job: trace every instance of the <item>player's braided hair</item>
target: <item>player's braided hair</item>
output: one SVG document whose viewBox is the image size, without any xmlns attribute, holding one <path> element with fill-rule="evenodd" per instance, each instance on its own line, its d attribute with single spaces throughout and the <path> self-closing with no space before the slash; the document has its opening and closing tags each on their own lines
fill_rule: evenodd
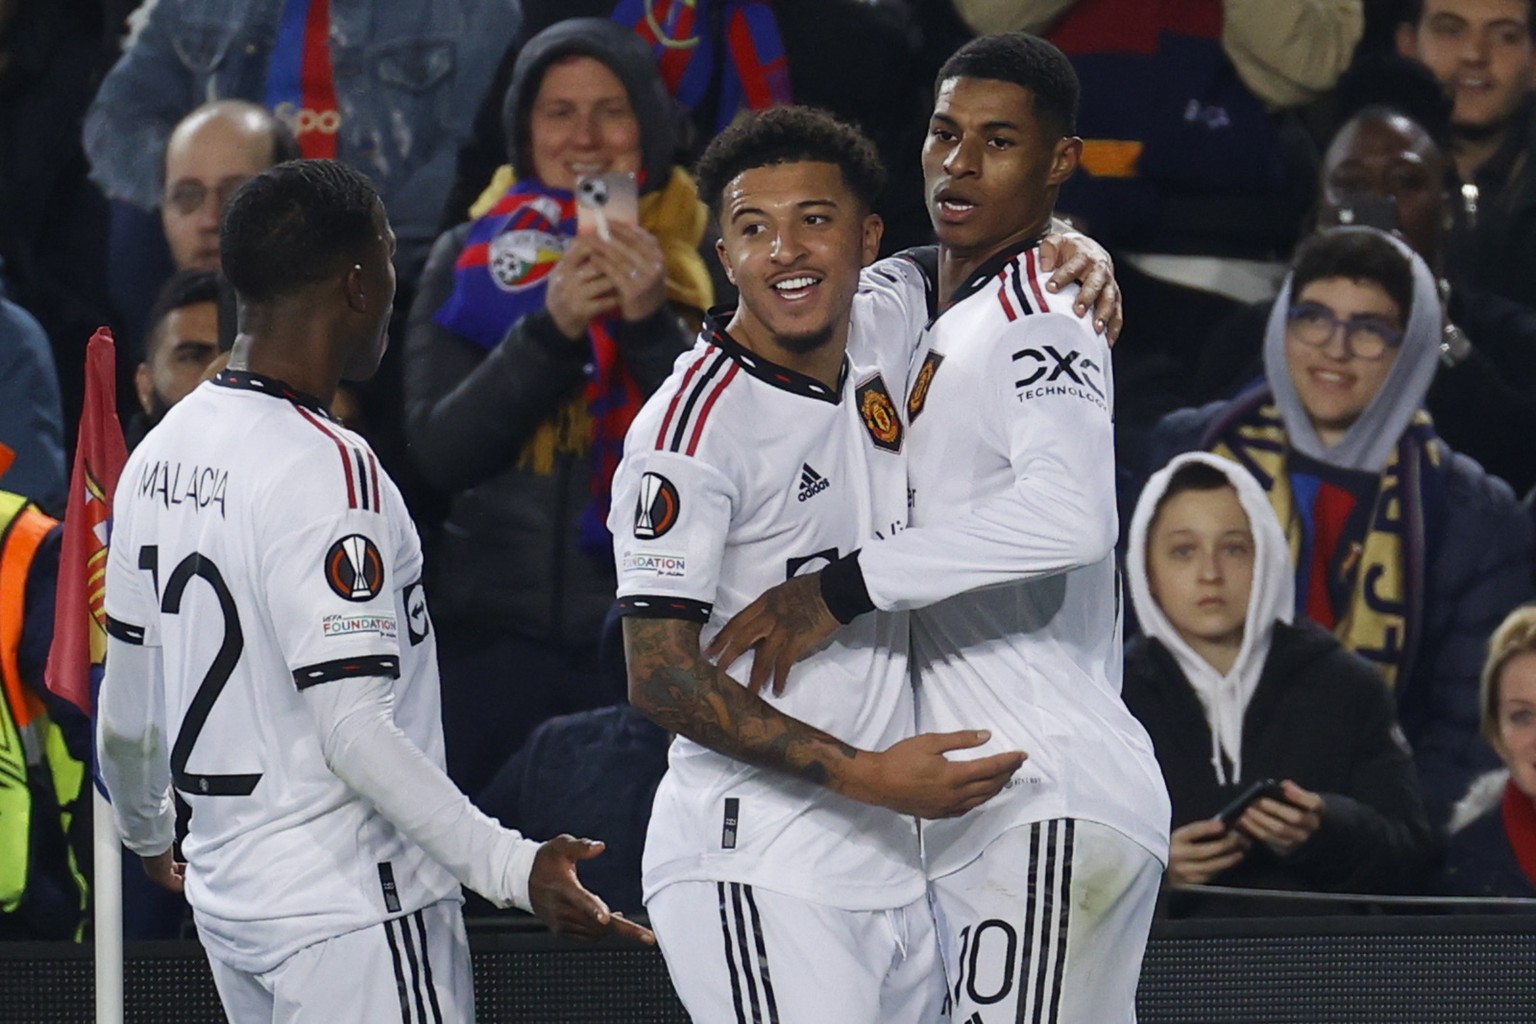
<svg viewBox="0 0 1536 1024">
<path fill-rule="evenodd" d="M 298 160 L 280 164 L 245 182 L 230 201 L 221 226 L 220 244 L 223 273 L 244 301 L 263 301 L 327 278 L 355 260 L 377 235 L 373 212 L 381 199 L 365 175 L 339 162 L 328 160 Z"/>
<path fill-rule="evenodd" d="M 1306 286 L 1314 281 L 1338 278 L 1377 283 L 1396 303 L 1406 324 L 1413 304 L 1414 286 L 1412 266 L 1409 259 L 1383 234 L 1367 230 L 1335 230 L 1312 235 L 1297 248 L 1293 263 L 1291 293 L 1293 302 Z"/>
<path fill-rule="evenodd" d="M 819 162 L 837 165 L 848 188 L 867 209 L 872 207 L 885 182 L 885 170 L 872 142 L 856 128 L 821 110 L 803 106 L 779 106 L 742 119 L 714 138 L 698 161 L 696 172 L 699 194 L 718 218 L 725 186 L 746 170 L 787 163 Z"/>
<path fill-rule="evenodd" d="M 1007 32 L 979 37 L 962 46 L 942 66 L 935 81 L 935 93 L 945 81 L 954 78 L 988 79 L 1013 83 L 1029 91 L 1033 98 L 1032 112 L 1054 135 L 1067 136 L 1075 134 L 1080 88 L 1076 73 L 1067 57 L 1053 45 L 1040 37 L 1022 32 Z"/>
</svg>

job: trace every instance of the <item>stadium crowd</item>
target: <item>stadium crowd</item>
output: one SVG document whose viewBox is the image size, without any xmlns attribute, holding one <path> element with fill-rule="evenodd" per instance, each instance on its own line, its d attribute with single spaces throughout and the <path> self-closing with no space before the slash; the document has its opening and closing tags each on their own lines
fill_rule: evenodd
<svg viewBox="0 0 1536 1024">
<path fill-rule="evenodd" d="M 330 412 L 366 438 L 400 488 L 421 538 L 440 655 L 447 773 L 486 813 L 528 836 L 593 835 L 609 846 L 580 876 L 613 910 L 641 913 L 640 851 L 671 736 L 628 703 L 609 512 L 627 427 L 735 286 L 715 256 L 721 228 L 698 197 L 690 169 L 711 140 L 745 112 L 791 103 L 823 107 L 867 134 L 889 173 L 876 199 L 882 256 L 933 243 L 919 167 L 939 66 L 973 36 L 1019 30 L 1040 34 L 1068 56 L 1080 82 L 1081 165 L 1056 199 L 1056 216 L 1109 251 L 1125 314 L 1113 350 L 1119 554 L 1127 586 L 1124 702 L 1150 733 L 1172 802 L 1172 851 L 1158 912 L 1173 916 L 1339 912 L 1356 904 L 1211 896 L 1205 884 L 1308 892 L 1536 897 L 1536 626 L 1526 605 L 1536 591 L 1536 4 L 1531 0 L 723 0 L 693 4 L 596 0 L 200 0 L 0 2 L 0 728 L 48 737 L 17 763 L 31 816 L 0 815 L 0 861 L 32 868 L 0 871 L 0 939 L 77 936 L 85 919 L 88 727 L 42 684 L 88 337 L 102 323 L 117 335 L 117 410 L 133 446 L 228 359 L 236 342 L 235 297 L 220 273 L 220 214 L 245 181 L 294 157 L 338 159 L 370 177 L 398 239 L 389 347 L 376 377 L 339 388 Z M 572 194 L 581 175 L 632 171 L 639 185 L 636 223 L 579 235 Z M 129 938 L 175 937 L 191 920 L 180 898 L 148 887 L 133 857 L 124 873 Z M 1258 779 L 1275 784 L 1226 820 L 1221 809 Z"/>
</svg>

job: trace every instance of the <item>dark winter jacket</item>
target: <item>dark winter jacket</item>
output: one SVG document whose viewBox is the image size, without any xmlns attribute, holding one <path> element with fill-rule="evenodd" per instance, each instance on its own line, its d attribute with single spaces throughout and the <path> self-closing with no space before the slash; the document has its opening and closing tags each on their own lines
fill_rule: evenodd
<svg viewBox="0 0 1536 1024">
<path fill-rule="evenodd" d="M 1508 770 L 1498 770 L 1478 779 L 1456 809 L 1456 818 L 1447 841 L 1444 865 L 1432 888 L 1435 894 L 1468 897 L 1516 897 L 1536 900 L 1536 888 L 1519 864 L 1504 819 L 1502 805 L 1509 774 Z M 1516 908 L 1527 913 L 1536 911 L 1536 907 L 1523 906 Z"/>
<path fill-rule="evenodd" d="M 1533 533 L 1531 520 L 1521 509 L 1508 485 L 1484 472 L 1474 461 L 1445 449 L 1441 440 L 1432 440 L 1443 448 L 1436 479 L 1424 482 L 1424 596 L 1421 634 L 1416 641 L 1416 657 L 1395 691 L 1399 722 L 1413 751 L 1423 797 L 1432 822 L 1443 822 L 1452 802 L 1461 796 L 1475 776 L 1499 764 L 1479 732 L 1479 675 L 1488 636 L 1509 611 L 1532 597 Z M 1180 452 L 1207 449 L 1211 427 L 1221 420 L 1230 403 L 1221 402 L 1169 414 L 1153 430 L 1146 467 L 1148 474 Z M 1127 500 L 1133 500 L 1140 487 L 1133 486 Z"/>
<path fill-rule="evenodd" d="M 1213 879 L 1213 884 L 1260 888 L 1367 893 L 1405 892 L 1416 888 L 1434 858 L 1435 842 L 1422 806 L 1411 759 L 1397 728 L 1391 697 L 1377 672 L 1320 627 L 1307 621 L 1295 626 L 1276 622 L 1270 652 L 1243 720 L 1243 778 L 1226 787 L 1218 785 L 1211 763 L 1212 735 L 1199 700 L 1165 646 L 1138 636 L 1127 648 L 1123 696 L 1129 708 L 1149 732 L 1171 796 L 1174 827 L 1213 816 L 1254 779 L 1289 779 L 1323 797 L 1325 806 L 1321 829 L 1285 858 L 1256 843 L 1242 862 Z M 1166 902 L 1173 916 L 1318 911 L 1316 904 L 1258 903 L 1180 892 Z"/>
<path fill-rule="evenodd" d="M 524 318 L 489 352 L 432 320 L 453 290 L 454 265 L 470 228 L 466 223 L 440 237 L 431 251 L 411 314 L 406 353 L 407 434 L 415 462 L 430 485 L 453 495 L 439 541 L 432 593 L 434 618 L 446 635 L 482 629 L 514 633 L 568 647 L 594 647 L 617 586 L 611 553 L 590 554 L 579 543 L 578 521 L 592 502 L 592 455 L 557 454 L 554 474 L 545 476 L 518 465 L 519 456 L 538 426 L 584 389 L 590 348 L 563 337 L 545 310 Z M 689 341 L 683 324 L 666 308 L 641 323 L 616 322 L 613 329 L 630 371 L 646 394 L 657 388 Z"/>
<path fill-rule="evenodd" d="M 579 523 L 593 504 L 593 454 L 555 451 L 553 473 L 538 473 L 521 461 L 526 447 L 540 427 L 583 393 L 592 346 L 563 337 L 546 310 L 531 314 L 511 326 L 502 341 L 489 351 L 433 320 L 453 292 L 455 265 L 471 228 L 465 223 L 439 236 L 431 251 L 411 312 L 406 345 L 406 430 L 413 460 L 428 484 L 452 495 L 435 562 L 432 611 L 446 641 L 455 646 L 479 635 L 512 633 L 569 649 L 594 648 L 617 586 L 611 552 L 593 550 L 591 535 L 583 545 Z M 612 22 L 569 21 L 540 34 L 521 50 L 504 103 L 509 158 L 515 166 L 527 165 L 529 110 L 545 69 L 571 54 L 589 56 L 605 64 L 623 83 L 639 123 L 646 192 L 668 186 L 676 138 L 670 103 L 644 43 Z M 623 362 L 645 395 L 655 390 L 691 339 L 691 333 L 667 305 L 638 324 L 615 320 L 612 329 Z"/>
</svg>

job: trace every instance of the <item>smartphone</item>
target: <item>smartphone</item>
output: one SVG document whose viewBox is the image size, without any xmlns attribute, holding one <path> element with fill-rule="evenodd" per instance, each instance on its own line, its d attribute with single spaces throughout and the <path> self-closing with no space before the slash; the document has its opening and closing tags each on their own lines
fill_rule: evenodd
<svg viewBox="0 0 1536 1024">
<path fill-rule="evenodd" d="M 1232 828 L 1242 816 L 1245 810 L 1256 801 L 1265 797 L 1284 800 L 1284 793 L 1280 784 L 1275 779 L 1263 779 L 1254 782 L 1246 788 L 1234 799 L 1219 811 L 1215 817 L 1222 822 L 1225 827 Z"/>
<path fill-rule="evenodd" d="M 1396 231 L 1399 227 L 1396 201 L 1392 196 L 1360 193 L 1343 197 L 1337 204 L 1335 214 L 1337 224 L 1343 226 L 1366 226 L 1389 232 Z"/>
<path fill-rule="evenodd" d="M 634 224 L 638 222 L 638 192 L 635 174 L 627 172 L 617 172 L 598 175 L 582 175 L 576 179 L 577 234 L 594 234 L 606 241 L 611 239 L 610 225 L 615 222 Z"/>
</svg>

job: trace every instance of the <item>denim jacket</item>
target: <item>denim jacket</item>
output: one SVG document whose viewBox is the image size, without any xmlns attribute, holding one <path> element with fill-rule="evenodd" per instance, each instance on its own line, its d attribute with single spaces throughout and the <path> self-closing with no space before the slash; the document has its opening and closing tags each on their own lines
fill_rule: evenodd
<svg viewBox="0 0 1536 1024">
<path fill-rule="evenodd" d="M 402 272 L 419 268 L 440 224 L 443 202 L 452 181 L 458 150 L 470 133 L 475 115 L 502 56 L 516 36 L 522 20 L 519 0 L 330 0 L 330 46 L 342 126 L 337 155 L 370 176 L 383 196 L 400 242 Z M 267 70 L 285 0 L 157 0 L 141 32 L 106 77 L 84 123 L 84 141 L 94 178 L 110 196 L 151 210 L 160 204 L 166 138 L 180 119 L 203 102 L 229 98 L 264 103 Z"/>
</svg>

